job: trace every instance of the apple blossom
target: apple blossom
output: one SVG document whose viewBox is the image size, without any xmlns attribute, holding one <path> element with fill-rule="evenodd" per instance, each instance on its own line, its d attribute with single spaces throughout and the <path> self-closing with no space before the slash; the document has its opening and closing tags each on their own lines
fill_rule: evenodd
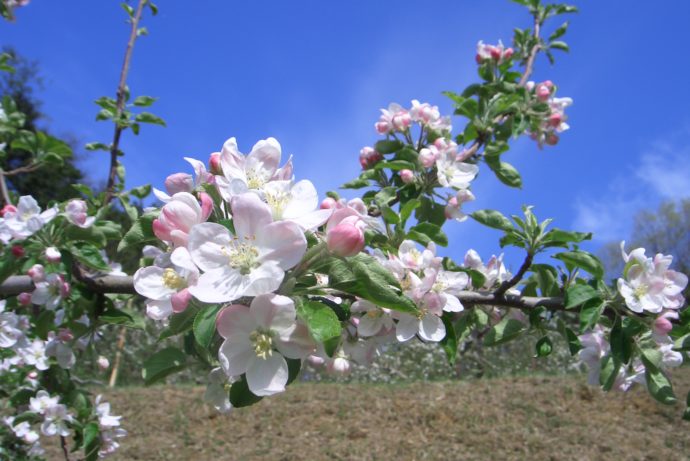
<svg viewBox="0 0 690 461">
<path fill-rule="evenodd" d="M 172 196 L 168 202 L 164 205 L 158 218 L 153 220 L 153 232 L 158 238 L 175 246 L 186 246 L 189 232 L 193 226 L 207 220 L 213 208 L 213 202 L 209 195 L 205 193 L 199 193 L 201 203 L 191 194 L 187 192 L 178 192 Z"/>
<path fill-rule="evenodd" d="M 7 211 L 0 220 L 0 241 L 7 244 L 11 239 L 20 240 L 27 238 L 35 233 L 52 220 L 58 213 L 58 207 L 55 206 L 42 212 L 35 199 L 30 196 L 21 196 L 15 211 Z"/>
<path fill-rule="evenodd" d="M 73 224 L 86 229 L 94 224 L 96 217 L 88 217 L 87 213 L 88 209 L 86 202 L 84 200 L 74 199 L 68 202 L 65 208 L 65 214 L 68 220 Z"/>
<path fill-rule="evenodd" d="M 285 358 L 296 359 L 305 359 L 315 348 L 305 326 L 297 323 L 294 302 L 288 297 L 272 294 L 263 294 L 255 297 L 249 307 L 235 304 L 225 308 L 219 313 L 216 321 L 218 333 L 225 339 L 219 350 L 218 355 L 221 366 L 228 376 L 246 375 L 247 384 L 252 393 L 259 396 L 266 396 L 284 391 L 288 378 L 288 366 Z"/>
<path fill-rule="evenodd" d="M 357 216 L 348 216 L 343 219 L 336 225 L 329 228 L 327 232 L 327 242 L 328 250 L 336 255 L 344 257 L 353 256 L 362 251 L 365 245 L 365 241 L 363 229 L 365 225 L 361 219 Z"/>
<path fill-rule="evenodd" d="M 383 156 L 371 147 L 366 146 L 360 150 L 359 159 L 360 164 L 363 170 L 369 169 L 382 160 L 383 160 Z"/>
<path fill-rule="evenodd" d="M 234 300 L 244 296 L 254 296 L 274 291 L 279 287 L 284 277 L 284 272 L 297 264 L 305 253 L 307 245 L 303 231 L 294 223 L 287 221 L 273 221 L 272 214 L 268 206 L 252 193 L 244 193 L 232 199 L 233 222 L 236 234 L 232 236 L 227 228 L 215 223 L 203 223 L 193 227 L 189 236 L 189 248 L 193 261 L 204 273 L 200 276 L 196 285 L 190 288 L 190 293 L 202 302 L 225 302 Z"/>
<path fill-rule="evenodd" d="M 400 177 L 403 183 L 408 184 L 413 183 L 415 178 L 414 173 L 412 170 L 406 169 L 404 169 L 400 171 Z"/>
<path fill-rule="evenodd" d="M 50 263 L 56 263 L 60 262 L 61 258 L 61 254 L 59 250 L 55 247 L 47 247 L 44 252 L 46 260 Z"/>
<path fill-rule="evenodd" d="M 314 229 L 324 224 L 332 214 L 331 210 L 318 208 L 318 194 L 313 184 L 308 179 L 296 182 L 285 180 L 276 180 L 265 184 L 262 190 L 264 200 L 271 210 L 274 221 L 287 220 L 295 223 L 305 230 Z"/>
<path fill-rule="evenodd" d="M 468 215 L 462 212 L 461 208 L 464 203 L 475 200 L 474 194 L 468 189 L 458 190 L 455 197 L 451 197 L 446 206 L 444 211 L 447 219 L 454 219 L 459 222 L 463 222 L 467 219 Z"/>
</svg>

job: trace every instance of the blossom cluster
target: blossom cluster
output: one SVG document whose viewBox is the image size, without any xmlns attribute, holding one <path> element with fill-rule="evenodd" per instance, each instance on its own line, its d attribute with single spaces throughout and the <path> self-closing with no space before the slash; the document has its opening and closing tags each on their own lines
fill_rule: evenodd
<svg viewBox="0 0 690 461">
<path fill-rule="evenodd" d="M 557 144 L 559 140 L 559 134 L 571 128 L 566 122 L 568 118 L 565 113 L 565 109 L 574 103 L 572 99 L 568 97 L 559 98 L 555 97 L 556 87 L 549 79 L 545 81 L 538 83 L 531 81 L 527 82 L 526 88 L 534 97 L 538 102 L 547 104 L 548 111 L 541 121 L 537 128 L 530 132 L 530 137 L 538 143 L 541 148 L 544 144 L 552 146 Z"/>
</svg>

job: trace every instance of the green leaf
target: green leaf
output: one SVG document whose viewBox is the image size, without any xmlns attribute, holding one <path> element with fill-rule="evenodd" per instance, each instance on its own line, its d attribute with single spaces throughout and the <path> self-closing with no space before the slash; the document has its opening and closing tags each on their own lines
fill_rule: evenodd
<svg viewBox="0 0 690 461">
<path fill-rule="evenodd" d="M 569 52 L 569 47 L 565 42 L 561 41 L 554 41 L 549 44 L 549 48 L 557 49 L 562 51 Z"/>
<path fill-rule="evenodd" d="M 369 179 L 361 178 L 362 177 L 355 179 L 345 183 L 340 187 L 343 189 L 358 189 L 362 188 L 367 187 L 371 184 Z"/>
<path fill-rule="evenodd" d="M 129 191 L 130 194 L 140 199 L 144 199 L 146 197 L 150 194 L 152 189 L 151 184 L 147 184 L 133 188 Z"/>
<path fill-rule="evenodd" d="M 645 367 L 645 368 L 654 370 L 659 371 L 661 368 L 663 356 L 662 352 L 657 348 L 640 348 L 640 357 Z"/>
<path fill-rule="evenodd" d="M 627 364 L 631 358 L 633 350 L 633 338 L 629 335 L 627 330 L 623 328 L 620 318 L 617 318 L 610 333 L 610 338 L 611 354 L 616 361 L 622 364 Z"/>
<path fill-rule="evenodd" d="M 249 389 L 244 373 L 239 380 L 233 383 L 232 383 L 229 394 L 229 400 L 233 407 L 240 408 L 252 405 L 260 401 L 263 397 L 254 395 Z"/>
<path fill-rule="evenodd" d="M 301 368 L 302 361 L 299 359 L 293 359 L 285 358 L 288 366 L 288 379 L 286 383 L 286 386 L 291 384 L 298 376 Z"/>
<path fill-rule="evenodd" d="M 437 244 L 443 246 L 448 246 L 448 238 L 441 228 L 441 227 L 435 224 L 425 222 L 414 226 L 408 231 L 407 237 L 425 245 L 432 241 Z"/>
<path fill-rule="evenodd" d="M 404 145 L 402 142 L 395 140 L 381 140 L 376 143 L 374 149 L 381 154 L 390 154 L 396 152 L 404 147 Z"/>
<path fill-rule="evenodd" d="M 599 292 L 589 285 L 583 284 L 571 285 L 566 291 L 565 296 L 565 309 L 570 309 L 585 303 L 586 302 L 593 299 L 601 299 Z"/>
<path fill-rule="evenodd" d="M 446 330 L 446 336 L 439 342 L 446 354 L 450 366 L 454 366 L 456 361 L 458 348 L 458 341 L 450 313 L 444 311 L 442 318 L 442 320 Z"/>
<path fill-rule="evenodd" d="M 146 243 L 158 241 L 152 230 L 152 221 L 157 218 L 158 212 L 150 212 L 144 214 L 137 219 L 122 239 L 117 249 L 118 252 L 122 252 L 128 248 L 137 245 L 142 245 Z"/>
<path fill-rule="evenodd" d="M 216 319 L 218 314 L 222 307 L 221 305 L 214 305 L 202 307 L 194 317 L 193 326 L 194 337 L 198 344 L 205 348 L 210 346 L 216 331 Z"/>
<path fill-rule="evenodd" d="M 144 362 L 142 372 L 142 376 L 147 386 L 159 381 L 169 375 L 180 371 L 185 368 L 186 356 L 182 351 L 174 347 L 169 347 L 155 353 Z"/>
<path fill-rule="evenodd" d="M 415 169 L 415 165 L 409 161 L 401 160 L 392 160 L 390 161 L 382 161 L 376 164 L 374 167 L 375 170 L 389 169 L 393 171 L 399 171 L 404 169 L 408 169 L 414 171 Z"/>
<path fill-rule="evenodd" d="M 411 215 L 413 211 L 421 205 L 421 201 L 417 199 L 409 199 L 405 204 L 401 206 L 400 211 L 400 219 L 403 223 L 407 221 Z"/>
<path fill-rule="evenodd" d="M 541 242 L 544 247 L 551 246 L 567 246 L 568 243 L 579 243 L 585 240 L 590 240 L 592 237 L 592 233 L 586 233 L 570 231 L 566 231 L 559 229 L 552 229 L 543 236 Z"/>
<path fill-rule="evenodd" d="M 690 421 L 690 391 L 689 391 L 686 398 L 686 406 L 682 419 L 686 421 Z"/>
<path fill-rule="evenodd" d="M 192 329 L 199 309 L 195 304 L 191 303 L 183 312 L 173 314 L 170 318 L 168 326 L 159 335 L 158 341 L 161 341 L 170 337 L 175 336 L 188 331 Z"/>
<path fill-rule="evenodd" d="M 551 340 L 548 336 L 544 336 L 538 340 L 535 346 L 536 352 L 536 357 L 545 357 L 551 354 L 553 348 Z"/>
<path fill-rule="evenodd" d="M 559 38 L 565 34 L 569 25 L 570 24 L 566 21 L 559 27 L 549 36 L 548 41 L 550 42 Z"/>
<path fill-rule="evenodd" d="M 603 277 L 604 271 L 601 261 L 595 256 L 588 252 L 580 250 L 573 251 L 559 253 L 553 256 L 553 257 L 562 261 L 568 265 L 580 268 L 591 274 L 600 280 Z"/>
<path fill-rule="evenodd" d="M 415 216 L 418 222 L 426 222 L 442 226 L 446 222 L 445 211 L 445 205 L 442 205 L 425 196 L 420 198 L 421 204 L 416 210 Z"/>
<path fill-rule="evenodd" d="M 601 362 L 601 369 L 599 379 L 602 386 L 603 390 L 607 391 L 611 389 L 617 378 L 620 368 L 620 362 L 614 359 L 611 355 L 607 355 Z"/>
<path fill-rule="evenodd" d="M 561 319 L 557 319 L 557 327 L 559 332 L 566 341 L 571 355 L 574 355 L 579 352 L 582 348 L 579 340 L 576 334 L 569 328 L 565 324 Z"/>
<path fill-rule="evenodd" d="M 133 104 L 136 106 L 143 107 L 147 107 L 152 105 L 158 98 L 153 97 L 149 96 L 138 96 L 138 97 L 134 99 Z"/>
<path fill-rule="evenodd" d="M 522 179 L 517 169 L 510 164 L 506 162 L 495 160 L 497 161 L 490 161 L 487 157 L 486 163 L 495 174 L 498 179 L 503 183 L 511 187 L 518 188 L 522 188 Z"/>
<path fill-rule="evenodd" d="M 489 330 L 485 338 L 484 343 L 485 346 L 493 346 L 507 342 L 517 337 L 524 332 L 525 326 L 523 323 L 517 320 L 508 318 L 504 318 L 503 320 Z"/>
<path fill-rule="evenodd" d="M 154 124 L 166 127 L 165 121 L 161 118 L 150 113 L 146 112 L 142 112 L 135 116 L 135 122 Z"/>
<path fill-rule="evenodd" d="M 113 307 L 108 307 L 98 318 L 99 322 L 106 324 L 120 325 L 132 328 L 141 329 L 145 329 L 145 323 L 143 318 Z"/>
<path fill-rule="evenodd" d="M 656 400 L 663 404 L 670 405 L 675 404 L 677 399 L 674 394 L 672 386 L 667 377 L 659 370 L 655 370 L 651 368 L 646 368 L 645 373 L 645 377 L 648 391 Z"/>
<path fill-rule="evenodd" d="M 83 435 L 83 447 L 86 461 L 95 461 L 99 459 L 99 452 L 101 445 L 100 432 L 98 424 L 95 422 L 91 422 L 84 426 Z"/>
<path fill-rule="evenodd" d="M 99 248 L 90 243 L 84 242 L 75 242 L 69 249 L 70 251 L 79 262 L 92 268 L 102 271 L 110 271 L 110 268 L 103 258 Z"/>
<path fill-rule="evenodd" d="M 325 343 L 334 338 L 340 338 L 342 331 L 342 327 L 337 315 L 328 305 L 317 301 L 306 301 L 300 305 L 297 312 L 299 317 L 305 322 L 314 340 L 319 343 Z M 331 351 L 330 356 L 335 351 Z"/>
<path fill-rule="evenodd" d="M 598 321 L 603 311 L 604 303 L 599 299 L 594 298 L 584 303 L 580 311 L 580 331 L 581 333 L 594 327 Z"/>
<path fill-rule="evenodd" d="M 471 217 L 480 223 L 488 227 L 506 231 L 515 229 L 509 219 L 499 212 L 494 210 L 485 209 L 476 211 L 471 214 Z"/>
</svg>

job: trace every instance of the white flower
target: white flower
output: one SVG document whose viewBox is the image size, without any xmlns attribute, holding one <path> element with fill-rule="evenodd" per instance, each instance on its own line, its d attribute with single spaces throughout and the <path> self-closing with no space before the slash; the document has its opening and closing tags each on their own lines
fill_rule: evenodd
<svg viewBox="0 0 690 461">
<path fill-rule="evenodd" d="M 295 183 L 285 180 L 268 182 L 263 187 L 261 196 L 270 207 L 274 221 L 288 220 L 297 224 L 304 230 L 314 229 L 324 224 L 333 213 L 332 209 L 319 209 L 318 194 L 313 184 L 306 179 Z"/>
<path fill-rule="evenodd" d="M 233 223 L 237 235 L 231 235 L 227 228 L 219 224 L 207 223 L 199 224 L 192 229 L 189 236 L 189 250 L 195 264 L 205 272 L 200 276 L 196 285 L 189 288 L 191 294 L 202 302 L 225 302 L 234 300 L 244 296 L 254 296 L 272 292 L 279 288 L 284 276 L 284 272 L 298 263 L 306 251 L 307 243 L 302 230 L 296 224 L 286 221 L 273 222 L 270 209 L 253 192 L 236 196 L 232 201 Z"/>
<path fill-rule="evenodd" d="M 351 311 L 365 314 L 359 320 L 357 327 L 358 334 L 362 336 L 374 336 L 378 334 L 383 330 L 390 330 L 395 325 L 389 309 L 381 308 L 366 300 L 359 300 L 351 305 Z"/>
<path fill-rule="evenodd" d="M 479 170 L 477 165 L 458 161 L 456 159 L 456 154 L 450 151 L 438 155 L 436 162 L 437 174 L 438 182 L 444 187 L 451 187 L 457 189 L 467 189 L 478 173 Z"/>
<path fill-rule="evenodd" d="M 57 206 L 51 208 L 42 212 L 35 199 L 30 196 L 21 196 L 17 206 L 17 211 L 8 211 L 0 221 L 0 240 L 7 244 L 12 239 L 21 240 L 31 236 L 54 218 L 58 214 L 59 210 Z"/>
<path fill-rule="evenodd" d="M 231 381 L 221 368 L 214 368 L 209 374 L 207 387 L 204 396 L 204 401 L 212 406 L 221 413 L 229 413 L 233 408 L 229 400 L 229 385 Z"/>
<path fill-rule="evenodd" d="M 248 386 L 252 393 L 259 396 L 267 396 L 284 391 L 288 378 L 288 367 L 285 357 L 293 359 L 303 359 L 313 352 L 314 345 L 305 326 L 297 323 L 295 305 L 289 297 L 272 294 L 264 294 L 254 298 L 250 306 L 234 305 L 227 307 L 220 312 L 217 319 L 217 328 L 219 333 L 225 340 L 219 349 L 219 360 L 222 368 L 228 376 L 237 376 L 245 373 Z"/>
<path fill-rule="evenodd" d="M 33 366 L 39 370 L 46 370 L 49 368 L 48 359 L 45 349 L 45 343 L 40 339 L 36 338 L 25 347 L 16 350 L 25 364 Z"/>
</svg>

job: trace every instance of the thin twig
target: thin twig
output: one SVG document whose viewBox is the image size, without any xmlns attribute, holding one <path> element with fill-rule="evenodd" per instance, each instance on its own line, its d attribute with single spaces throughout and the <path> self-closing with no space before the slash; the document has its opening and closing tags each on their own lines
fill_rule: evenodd
<svg viewBox="0 0 690 461">
<path fill-rule="evenodd" d="M 535 43 L 530 51 L 526 65 L 525 70 L 519 82 L 519 86 L 524 86 L 526 83 L 533 70 L 534 63 L 537 55 L 541 47 L 539 35 L 540 33 L 540 27 L 541 25 L 538 13 L 535 13 L 534 24 L 534 31 L 533 36 Z"/>
<path fill-rule="evenodd" d="M 40 168 L 42 164 L 38 162 L 33 162 L 31 164 L 16 168 L 12 170 L 3 173 L 4 176 L 13 176 L 18 174 L 32 172 Z"/>
<path fill-rule="evenodd" d="M 517 285 L 522 279 L 524 275 L 530 267 L 532 263 L 534 254 L 530 251 L 529 251 L 523 263 L 516 274 L 510 280 L 504 281 L 494 293 L 496 297 L 503 297 L 506 292 L 511 288 Z"/>
<path fill-rule="evenodd" d="M 66 439 L 64 436 L 60 436 L 60 441 L 62 450 L 66 461 L 70 461 L 69 452 L 67 445 Z"/>
<path fill-rule="evenodd" d="M 5 171 L 1 168 L 0 169 L 0 190 L 2 194 L 2 197 L 6 205 L 12 205 L 12 204 L 7 186 L 6 179 L 6 175 Z"/>
<path fill-rule="evenodd" d="M 126 81 L 134 45 L 137 35 L 138 26 L 142 13 L 143 8 L 147 0 L 139 0 L 136 12 L 131 22 L 132 25 L 121 72 L 117 93 L 117 98 L 116 103 L 117 109 L 114 134 L 110 152 L 110 166 L 105 198 L 103 204 L 105 206 L 111 201 L 114 194 L 115 186 L 117 175 L 118 158 L 120 137 L 123 129 L 118 120 L 125 106 L 126 92 Z"/>
</svg>

